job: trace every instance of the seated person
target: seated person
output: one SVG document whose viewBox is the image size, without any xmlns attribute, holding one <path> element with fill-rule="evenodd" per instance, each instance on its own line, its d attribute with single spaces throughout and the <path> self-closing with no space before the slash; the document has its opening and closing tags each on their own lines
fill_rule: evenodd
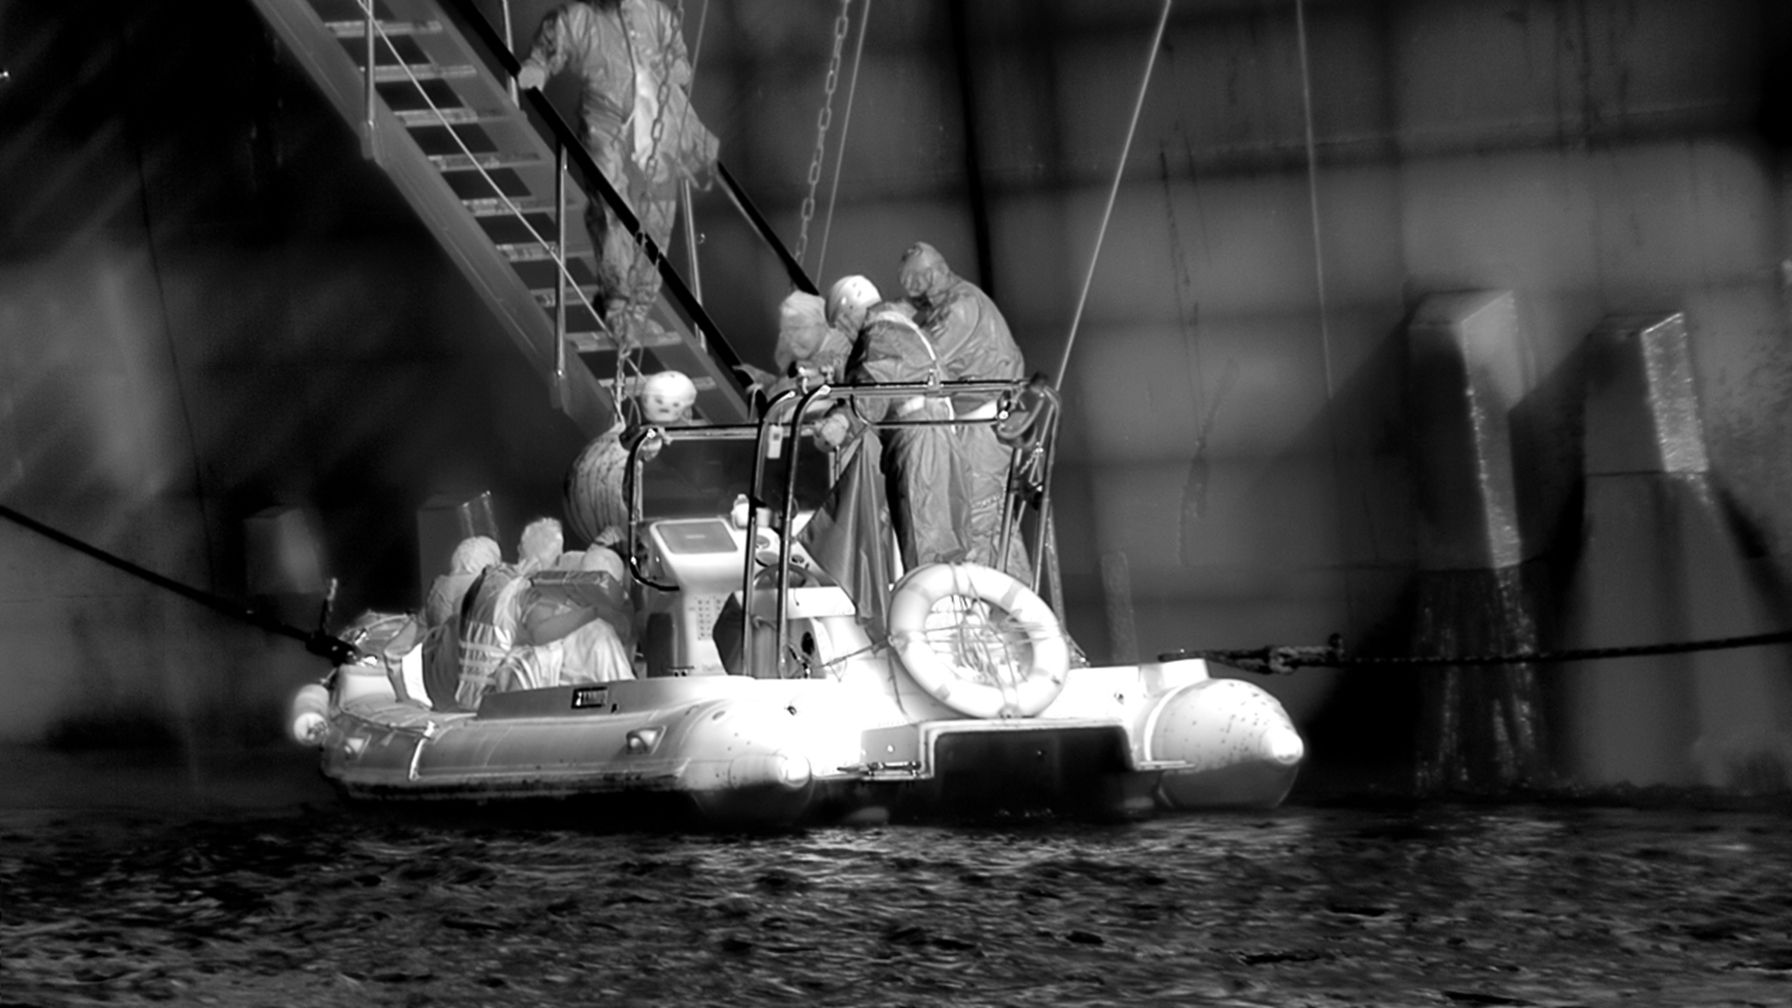
<svg viewBox="0 0 1792 1008">
<path fill-rule="evenodd" d="M 557 567 L 531 575 L 519 599 L 519 614 L 512 646 L 494 674 L 495 691 L 532 689 L 571 684 L 600 683 L 633 678 L 633 610 L 628 595 L 626 571 L 618 554 L 606 546 L 592 546 L 579 555 L 578 570 Z"/>
<path fill-rule="evenodd" d="M 486 569 L 501 562 L 501 550 L 495 541 L 485 536 L 474 536 L 462 540 L 456 547 L 451 557 L 449 572 L 438 576 L 429 590 L 424 609 L 425 636 L 423 642 L 424 682 L 429 704 L 436 709 L 455 709 L 455 692 L 459 677 L 459 644 L 460 612 L 469 589 Z"/>
<path fill-rule="evenodd" d="M 488 567 L 468 589 L 462 612 L 459 640 L 459 681 L 454 700 L 460 709 L 475 710 L 491 686 L 497 669 L 511 650 L 521 609 L 521 594 L 528 586 L 530 576 L 549 567 L 562 552 L 563 538 L 559 521 L 542 517 L 526 526 L 520 538 L 518 561 L 515 565 L 500 563 Z"/>
</svg>

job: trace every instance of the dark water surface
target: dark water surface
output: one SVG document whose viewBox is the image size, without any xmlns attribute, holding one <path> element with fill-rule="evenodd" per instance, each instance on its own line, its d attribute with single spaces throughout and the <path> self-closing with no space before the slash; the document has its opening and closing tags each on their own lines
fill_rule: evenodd
<svg viewBox="0 0 1792 1008">
<path fill-rule="evenodd" d="M 405 821 L 317 805 L 195 811 L 126 803 L 103 808 L 23 807 L 16 787 L 0 825 L 0 1005 L 664 1005 L 881 1004 L 904 1005 L 1784 1005 L 1792 1003 L 1792 812 L 1545 806 L 1289 807 L 1270 813 L 1182 817 L 1139 824 L 826 829 L 779 836 L 718 836 Z"/>
</svg>

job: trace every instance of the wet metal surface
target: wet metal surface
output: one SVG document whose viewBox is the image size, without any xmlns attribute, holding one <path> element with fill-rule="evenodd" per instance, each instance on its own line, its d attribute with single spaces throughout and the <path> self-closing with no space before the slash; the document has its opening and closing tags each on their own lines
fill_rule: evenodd
<svg viewBox="0 0 1792 1008">
<path fill-rule="evenodd" d="M 1271 813 L 1189 816 L 1137 824 L 831 829 L 779 836 L 708 836 L 396 821 L 324 805 L 305 809 L 251 809 L 199 817 L 140 809 L 0 809 L 0 1004 L 440 1005 L 693 1004 L 1724 1005 L 1782 1005 L 1792 999 L 1792 812 L 1543 806 L 1288 807 Z"/>
</svg>

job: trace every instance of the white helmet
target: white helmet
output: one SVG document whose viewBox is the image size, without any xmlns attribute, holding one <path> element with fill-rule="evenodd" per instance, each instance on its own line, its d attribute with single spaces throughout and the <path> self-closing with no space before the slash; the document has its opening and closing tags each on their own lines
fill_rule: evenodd
<svg viewBox="0 0 1792 1008">
<path fill-rule="evenodd" d="M 686 419 L 697 398 L 697 389 L 691 379 L 680 371 L 668 370 L 647 377 L 641 387 L 639 395 L 644 420 L 649 423 L 670 423 Z"/>
<path fill-rule="evenodd" d="M 534 569 L 541 569 L 550 566 L 564 549 L 564 539 L 562 527 L 558 519 L 544 517 L 533 520 L 526 525 L 518 539 L 518 565 L 533 565 Z"/>
<path fill-rule="evenodd" d="M 501 562 L 501 550 L 497 542 L 488 536 L 480 535 L 463 539 L 455 548 L 452 554 L 450 568 L 453 573 L 468 574 L 476 574 L 488 567 Z"/>
<path fill-rule="evenodd" d="M 881 296 L 873 283 L 863 275 L 848 275 L 835 282 L 831 288 L 827 300 L 826 312 L 828 322 L 837 327 L 843 327 L 849 322 L 861 322 L 866 310 L 881 300 Z"/>
</svg>

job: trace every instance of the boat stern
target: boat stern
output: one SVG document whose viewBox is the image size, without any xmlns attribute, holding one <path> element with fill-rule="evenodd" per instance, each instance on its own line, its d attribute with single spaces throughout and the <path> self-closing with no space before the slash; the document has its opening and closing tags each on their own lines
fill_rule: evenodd
<svg viewBox="0 0 1792 1008">
<path fill-rule="evenodd" d="M 1133 772 L 1130 740 L 1124 723 L 1113 718 L 949 719 L 865 731 L 865 762 L 854 769 L 872 798 L 861 802 L 897 818 L 1015 819 L 1051 815 L 1106 819 L 1143 817 L 1152 811 L 1151 780 Z"/>
</svg>

